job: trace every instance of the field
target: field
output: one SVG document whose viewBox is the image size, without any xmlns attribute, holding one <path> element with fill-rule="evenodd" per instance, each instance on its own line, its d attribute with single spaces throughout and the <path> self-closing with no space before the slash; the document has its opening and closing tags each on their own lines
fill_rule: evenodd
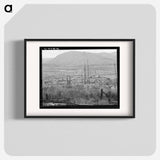
<svg viewBox="0 0 160 160">
<path fill-rule="evenodd" d="M 117 105 L 118 103 L 117 88 L 117 75 L 115 72 L 115 65 L 113 64 L 107 64 L 109 65 L 103 64 L 102 65 L 96 64 L 98 65 L 91 64 L 93 65 L 87 63 L 80 65 L 60 66 L 56 66 L 52 64 L 46 64 L 48 63 L 43 64 L 42 71 L 42 97 L 41 102 L 42 100 L 43 107 L 66 106 L 83 106 L 87 105 L 91 106 L 96 105 Z"/>
</svg>

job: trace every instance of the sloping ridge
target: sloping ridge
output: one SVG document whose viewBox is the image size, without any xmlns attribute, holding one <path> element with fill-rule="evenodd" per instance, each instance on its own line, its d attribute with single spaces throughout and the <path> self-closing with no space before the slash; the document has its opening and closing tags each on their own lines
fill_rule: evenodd
<svg viewBox="0 0 160 160">
<path fill-rule="evenodd" d="M 106 64 L 106 65 L 110 64 L 114 64 L 115 62 L 115 56 L 112 55 L 107 53 L 92 53 L 88 52 L 72 51 L 68 51 L 70 52 L 63 53 L 52 59 L 48 60 L 49 61 L 44 60 L 44 63 L 51 64 L 49 65 L 64 66 L 73 66 L 84 65 L 84 63 L 88 63 L 90 65 L 101 65 Z"/>
</svg>

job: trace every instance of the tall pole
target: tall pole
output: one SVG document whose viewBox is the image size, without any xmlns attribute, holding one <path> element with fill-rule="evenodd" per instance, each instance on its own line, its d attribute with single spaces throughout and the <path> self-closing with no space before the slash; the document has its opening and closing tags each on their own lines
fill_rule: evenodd
<svg viewBox="0 0 160 160">
<path fill-rule="evenodd" d="M 87 82 L 90 83 L 89 74 L 89 69 L 88 58 L 87 60 Z"/>
<path fill-rule="evenodd" d="M 86 64 L 84 62 L 84 84 L 86 84 Z"/>
<path fill-rule="evenodd" d="M 117 74 L 116 65 L 114 62 L 115 75 Z"/>
</svg>

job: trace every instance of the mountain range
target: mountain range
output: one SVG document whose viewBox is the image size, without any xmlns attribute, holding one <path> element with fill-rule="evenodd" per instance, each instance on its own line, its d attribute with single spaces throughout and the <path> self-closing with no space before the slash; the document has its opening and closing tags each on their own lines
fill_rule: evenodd
<svg viewBox="0 0 160 160">
<path fill-rule="evenodd" d="M 116 57 L 115 53 L 108 53 L 104 52 L 98 53 L 85 52 L 77 51 L 70 51 L 63 53 L 59 55 L 54 58 L 44 58 L 43 60 L 43 64 L 46 64 L 56 66 L 73 66 L 84 65 L 84 63 L 88 63 L 90 65 L 94 65 L 115 64 L 116 62 Z M 43 54 L 45 54 L 44 52 Z"/>
</svg>

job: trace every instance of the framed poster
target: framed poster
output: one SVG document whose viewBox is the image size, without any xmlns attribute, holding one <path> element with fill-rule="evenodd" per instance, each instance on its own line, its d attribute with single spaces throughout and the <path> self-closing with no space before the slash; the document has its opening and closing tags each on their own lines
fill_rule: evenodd
<svg viewBox="0 0 160 160">
<path fill-rule="evenodd" d="M 134 118 L 135 116 L 135 65 L 135 39 L 24 39 L 25 47 L 25 113 L 25 117 L 41 118 L 58 117 L 88 117 L 129 118 Z"/>
</svg>

